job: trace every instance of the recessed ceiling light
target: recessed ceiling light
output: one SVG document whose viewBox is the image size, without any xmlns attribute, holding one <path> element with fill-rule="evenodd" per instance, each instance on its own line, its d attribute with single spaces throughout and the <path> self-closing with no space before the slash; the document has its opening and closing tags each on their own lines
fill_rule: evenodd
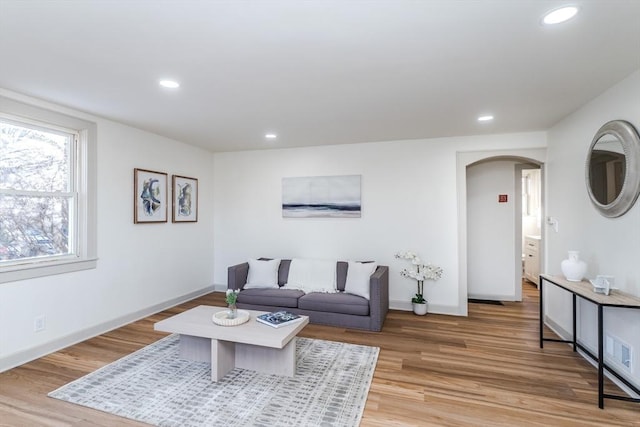
<svg viewBox="0 0 640 427">
<path fill-rule="evenodd" d="M 159 82 L 160 86 L 173 89 L 177 88 L 181 85 L 179 83 L 173 80 L 160 80 Z"/>
<path fill-rule="evenodd" d="M 551 11 L 544 15 L 542 22 L 547 25 L 551 25 L 561 23 L 567 21 L 575 16 L 578 12 L 578 8 L 574 6 L 566 6 Z"/>
<path fill-rule="evenodd" d="M 485 115 L 483 116 L 479 116 L 477 120 L 480 122 L 485 122 L 492 121 L 494 118 L 494 116 L 490 115 Z"/>
<path fill-rule="evenodd" d="M 267 133 L 266 135 L 265 133 L 265 138 L 268 139 L 276 139 L 277 137 L 277 135 L 272 133 Z"/>
</svg>

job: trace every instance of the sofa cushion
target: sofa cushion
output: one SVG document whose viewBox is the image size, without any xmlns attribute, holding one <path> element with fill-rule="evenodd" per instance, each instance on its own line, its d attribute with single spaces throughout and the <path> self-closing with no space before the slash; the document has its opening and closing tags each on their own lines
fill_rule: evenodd
<svg viewBox="0 0 640 427">
<path fill-rule="evenodd" d="M 247 279 L 247 283 L 244 285 L 244 289 L 257 288 L 278 288 L 278 272 L 280 263 L 280 259 L 264 260 L 248 259 L 249 267 Z"/>
<path fill-rule="evenodd" d="M 263 305 L 285 307 L 290 307 L 294 308 L 298 306 L 298 299 L 305 293 L 298 290 L 272 289 L 243 289 L 238 295 L 237 302 L 246 304 Z"/>
<path fill-rule="evenodd" d="M 280 265 L 278 273 L 278 282 L 279 286 L 284 286 L 287 282 L 291 260 L 286 259 L 282 259 L 280 263 Z"/>
<path fill-rule="evenodd" d="M 370 298 L 370 278 L 376 269 L 377 267 L 377 263 L 362 263 L 349 261 L 345 287 L 345 292 L 363 297 L 369 300 Z"/>
<path fill-rule="evenodd" d="M 338 291 L 344 291 L 345 289 L 347 275 L 348 267 L 348 261 L 338 261 L 336 271 L 336 283 Z M 365 264 L 375 262 L 373 261 L 356 261 Z"/>
<path fill-rule="evenodd" d="M 338 261 L 336 268 L 336 286 L 339 291 L 344 291 L 345 289 L 346 279 L 348 267 L 348 262 L 342 261 Z"/>
<path fill-rule="evenodd" d="M 311 293 L 302 295 L 298 301 L 298 308 L 306 310 L 321 311 L 325 312 L 367 316 L 369 313 L 369 301 L 362 297 L 341 292 L 337 293 Z"/>
</svg>

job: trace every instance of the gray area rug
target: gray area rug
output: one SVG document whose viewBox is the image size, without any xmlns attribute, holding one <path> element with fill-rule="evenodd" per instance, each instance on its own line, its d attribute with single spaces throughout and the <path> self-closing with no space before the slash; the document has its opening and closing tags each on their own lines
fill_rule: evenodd
<svg viewBox="0 0 640 427">
<path fill-rule="evenodd" d="M 297 372 L 293 378 L 258 373 L 253 371 L 236 368 L 216 384 L 210 380 L 210 364 L 180 359 L 178 355 L 179 336 L 171 335 L 49 393 L 51 397 L 128 418 L 160 426 L 356 426 L 360 423 L 377 360 L 379 348 L 304 338 L 297 338 Z"/>
</svg>

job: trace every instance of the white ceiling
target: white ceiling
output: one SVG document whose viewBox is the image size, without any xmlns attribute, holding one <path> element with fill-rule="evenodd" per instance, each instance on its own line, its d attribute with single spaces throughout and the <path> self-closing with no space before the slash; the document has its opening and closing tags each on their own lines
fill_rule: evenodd
<svg viewBox="0 0 640 427">
<path fill-rule="evenodd" d="M 540 0 L 291 0 L 237 1 L 157 0 L 101 1 L 91 0 L 0 0 L 0 87 L 68 106 L 215 151 L 226 151 L 544 130 L 640 67 L 640 0 L 577 0 L 568 2 L 581 7 L 577 17 L 561 26 L 545 27 L 539 23 L 543 13 L 567 2 Z M 168 76 L 182 83 L 178 90 L 161 89 L 156 82 Z M 480 124 L 475 119 L 486 112 L 496 116 L 493 123 Z M 264 133 L 277 132 L 278 140 L 266 143 Z"/>
</svg>

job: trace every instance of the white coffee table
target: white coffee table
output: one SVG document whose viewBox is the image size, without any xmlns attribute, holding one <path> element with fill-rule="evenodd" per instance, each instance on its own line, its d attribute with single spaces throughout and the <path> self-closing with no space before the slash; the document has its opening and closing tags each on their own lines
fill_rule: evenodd
<svg viewBox="0 0 640 427">
<path fill-rule="evenodd" d="M 256 316 L 266 312 L 247 310 L 251 317 L 249 321 L 237 326 L 221 326 L 212 322 L 212 315 L 227 308 L 202 305 L 156 323 L 154 329 L 160 331 L 180 334 L 180 357 L 191 360 L 211 362 L 211 380 L 217 382 L 235 367 L 267 373 L 294 377 L 296 364 L 296 336 L 309 322 L 308 316 L 301 316 L 302 320 L 287 326 L 276 328 L 255 321 Z"/>
</svg>

